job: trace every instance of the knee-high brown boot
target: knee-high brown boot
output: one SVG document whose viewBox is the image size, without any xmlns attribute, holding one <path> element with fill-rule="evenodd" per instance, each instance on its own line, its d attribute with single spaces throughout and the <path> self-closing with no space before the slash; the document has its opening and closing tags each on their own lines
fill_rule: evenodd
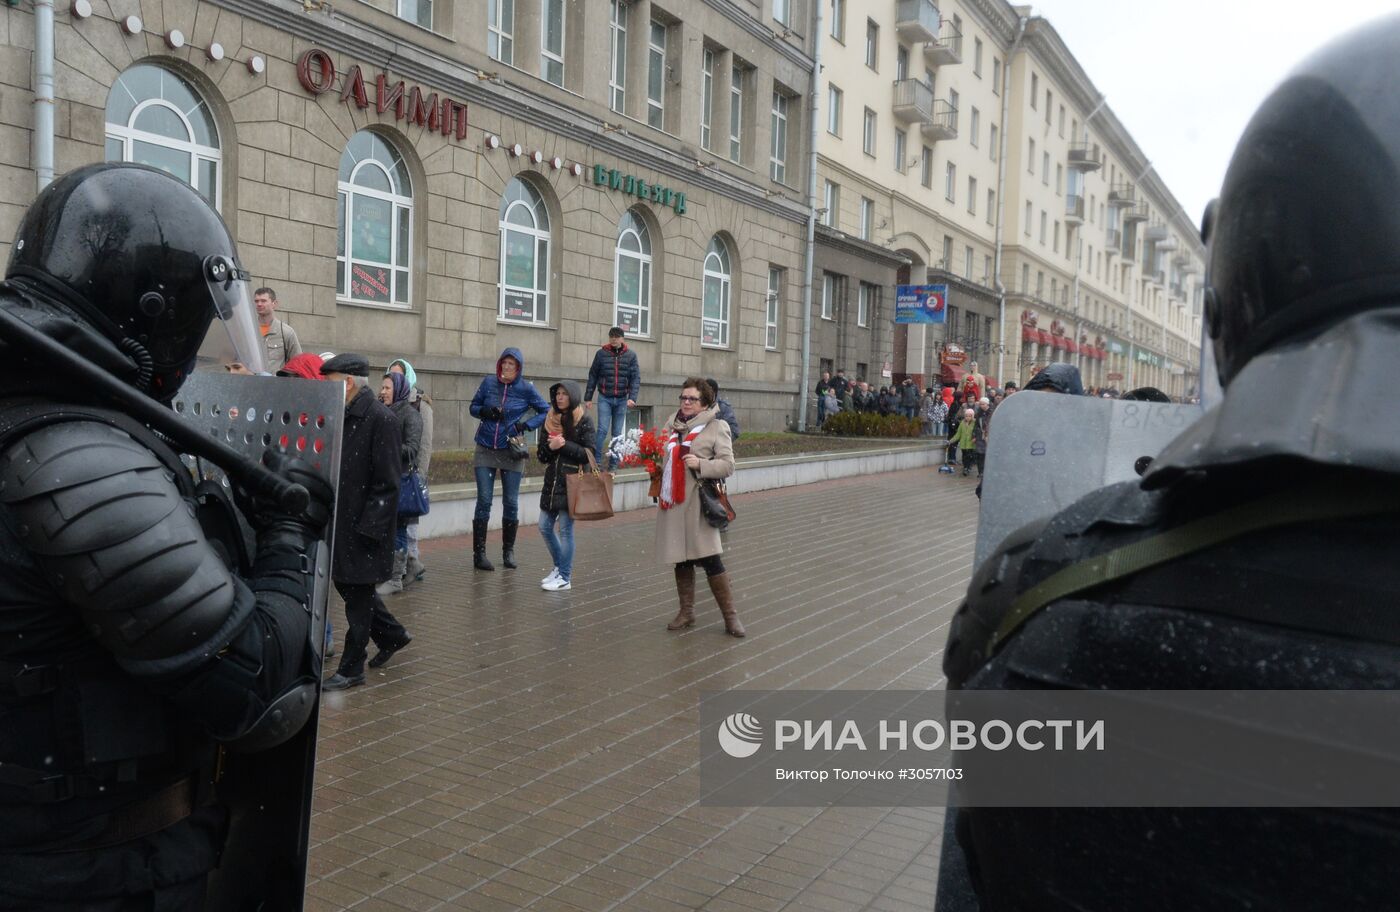
<svg viewBox="0 0 1400 912">
<path fill-rule="evenodd" d="M 674 620 L 667 625 L 667 630 L 678 630 L 695 625 L 694 607 L 695 599 L 695 567 L 691 564 L 676 564 L 674 570 L 680 609 Z"/>
<path fill-rule="evenodd" d="M 725 622 L 726 633 L 732 636 L 741 638 L 746 636 L 745 630 L 738 618 L 733 602 L 733 598 L 728 571 L 708 577 L 709 586 L 719 606 Z"/>
</svg>

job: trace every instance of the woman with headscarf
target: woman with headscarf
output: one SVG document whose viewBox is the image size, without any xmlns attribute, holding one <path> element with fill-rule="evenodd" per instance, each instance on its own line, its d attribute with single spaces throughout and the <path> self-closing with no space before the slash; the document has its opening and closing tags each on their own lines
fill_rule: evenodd
<svg viewBox="0 0 1400 912">
<path fill-rule="evenodd" d="M 428 483 L 433 445 L 434 420 L 432 399 L 424 390 L 418 387 L 416 373 L 410 362 L 401 358 L 390 363 L 389 372 L 404 374 L 410 388 L 409 401 L 422 418 L 422 438 L 419 450 L 419 470 L 424 483 Z M 408 519 L 408 556 L 403 582 L 405 588 L 424 577 L 425 569 L 420 556 L 418 532 L 419 517 Z"/>
<path fill-rule="evenodd" d="M 593 422 L 586 413 L 577 383 L 562 381 L 551 386 L 549 392 L 551 407 L 543 425 L 545 433 L 538 444 L 537 455 L 546 468 L 541 494 L 539 530 L 553 561 L 553 569 L 540 583 L 545 591 L 563 591 L 571 589 L 574 548 L 573 519 L 568 509 L 567 475 L 579 473 L 589 460 L 589 454 L 596 441 Z"/>
<path fill-rule="evenodd" d="M 665 427 L 671 436 L 665 450 L 656 529 L 656 552 L 659 563 L 673 565 L 680 610 L 667 629 L 678 630 L 695 625 L 695 567 L 702 566 L 725 623 L 725 631 L 733 637 L 744 637 L 746 633 L 737 616 L 728 574 L 721 560 L 722 544 L 719 530 L 707 523 L 700 510 L 699 479 L 723 479 L 732 474 L 734 466 L 730 428 L 719 419 L 712 391 L 702 378 L 687 378 L 680 391 L 679 408 Z"/>
<path fill-rule="evenodd" d="M 390 410 L 400 422 L 400 460 L 405 473 L 417 468 L 423 428 L 421 416 L 409 403 L 410 387 L 404 374 L 391 372 L 384 375 L 380 389 L 380 399 Z M 380 596 L 401 592 L 407 561 L 407 517 L 400 517 L 396 530 L 394 560 L 390 577 L 375 588 Z"/>
<path fill-rule="evenodd" d="M 518 529 L 518 496 L 523 470 L 523 459 L 512 455 L 510 438 L 543 425 L 551 406 L 524 376 L 523 354 L 517 348 L 505 348 L 498 359 L 495 373 L 483 379 L 470 404 L 470 414 L 480 422 L 475 437 L 474 469 L 477 495 L 473 524 L 473 557 L 475 570 L 492 571 L 494 567 L 485 555 L 487 533 L 496 474 L 500 473 L 503 499 L 503 566 L 515 570 L 514 547 Z M 533 410 L 536 414 L 527 418 L 527 413 Z"/>
</svg>

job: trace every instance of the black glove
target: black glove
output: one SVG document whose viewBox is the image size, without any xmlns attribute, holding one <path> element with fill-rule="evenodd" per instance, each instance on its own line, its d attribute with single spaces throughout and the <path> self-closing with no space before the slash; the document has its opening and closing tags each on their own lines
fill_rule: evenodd
<svg viewBox="0 0 1400 912">
<path fill-rule="evenodd" d="M 492 420 L 499 421 L 503 419 L 504 414 L 501 408 L 497 406 L 492 406 L 481 409 L 481 418 L 484 420 Z"/>
<path fill-rule="evenodd" d="M 521 421 L 516 421 L 513 426 L 513 436 L 519 436 L 524 434 L 527 429 L 525 422 Z"/>
<path fill-rule="evenodd" d="M 240 510 L 253 528 L 261 533 L 282 525 L 290 524 L 317 538 L 330 521 L 335 499 L 335 492 L 323 475 L 302 458 L 290 457 L 273 450 L 266 450 L 262 460 L 263 464 L 278 475 L 305 488 L 308 494 L 308 503 L 304 510 L 296 512 L 290 511 L 270 495 L 249 492 L 241 485 L 236 486 L 235 493 Z"/>
</svg>

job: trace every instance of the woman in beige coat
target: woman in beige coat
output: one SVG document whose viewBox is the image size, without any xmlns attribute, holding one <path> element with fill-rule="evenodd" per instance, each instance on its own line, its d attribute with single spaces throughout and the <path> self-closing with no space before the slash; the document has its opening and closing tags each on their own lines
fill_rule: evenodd
<svg viewBox="0 0 1400 912">
<path fill-rule="evenodd" d="M 734 464 L 730 428 L 718 418 L 712 391 L 701 378 L 690 378 L 685 381 L 679 398 L 680 408 L 666 427 L 674 437 L 663 458 L 663 474 L 656 529 L 656 551 L 659 563 L 673 565 L 680 608 L 667 630 L 678 630 L 695 625 L 695 566 L 704 568 L 708 582 L 724 618 L 726 633 L 736 637 L 746 636 L 734 607 L 730 581 L 720 557 L 723 550 L 719 531 L 704 520 L 699 503 L 697 472 L 702 479 L 721 479 L 733 474 Z"/>
</svg>

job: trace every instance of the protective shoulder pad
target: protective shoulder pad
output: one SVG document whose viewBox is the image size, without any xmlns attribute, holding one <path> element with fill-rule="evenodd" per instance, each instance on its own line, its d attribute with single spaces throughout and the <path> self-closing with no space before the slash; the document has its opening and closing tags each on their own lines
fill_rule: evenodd
<svg viewBox="0 0 1400 912">
<path fill-rule="evenodd" d="M 56 589 L 78 610 L 94 634 L 117 659 L 139 673 L 174 673 L 216 652 L 233 621 L 234 590 L 232 577 L 202 533 L 191 504 L 182 497 L 172 474 L 149 448 L 118 429 L 88 419 L 49 424 L 10 442 L 0 456 L 0 500 L 12 515 L 17 536 L 50 576 Z"/>
</svg>

